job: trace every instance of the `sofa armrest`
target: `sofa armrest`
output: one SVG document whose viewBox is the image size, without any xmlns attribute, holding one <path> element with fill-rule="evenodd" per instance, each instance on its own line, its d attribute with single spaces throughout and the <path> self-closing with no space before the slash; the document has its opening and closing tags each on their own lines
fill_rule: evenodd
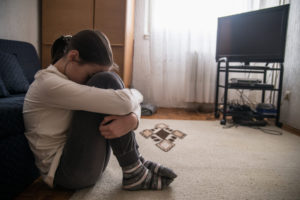
<svg viewBox="0 0 300 200">
<path fill-rule="evenodd" d="M 2 98 L 0 98 L 0 138 L 1 140 L 7 137 L 20 134 L 24 134 L 24 123 L 22 110 L 23 110 L 24 97 L 25 93 L 20 95 Z"/>
</svg>

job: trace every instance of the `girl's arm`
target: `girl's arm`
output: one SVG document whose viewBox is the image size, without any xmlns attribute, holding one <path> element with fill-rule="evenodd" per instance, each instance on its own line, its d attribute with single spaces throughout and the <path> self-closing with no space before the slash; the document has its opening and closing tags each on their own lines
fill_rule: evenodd
<svg viewBox="0 0 300 200">
<path fill-rule="evenodd" d="M 99 130 L 103 136 L 107 139 L 111 139 L 120 137 L 126 134 L 130 131 L 135 130 L 138 125 L 138 119 L 135 114 L 131 113 L 127 115 L 119 116 L 113 115 L 105 117 L 104 119 L 99 126 Z M 110 122 L 109 124 L 105 124 L 108 122 Z"/>
<path fill-rule="evenodd" d="M 51 76 L 40 76 L 36 77 L 37 80 L 31 85 L 27 95 L 26 94 L 25 100 L 34 102 L 38 103 L 42 103 L 49 106 L 58 108 L 74 110 L 81 110 L 99 113 L 102 113 L 114 115 L 125 115 L 134 112 L 140 118 L 140 104 L 143 100 L 143 96 L 137 90 L 133 89 L 123 89 L 119 90 L 107 89 L 102 89 L 94 87 L 78 84 L 72 81 L 65 79 L 56 75 Z"/>
</svg>

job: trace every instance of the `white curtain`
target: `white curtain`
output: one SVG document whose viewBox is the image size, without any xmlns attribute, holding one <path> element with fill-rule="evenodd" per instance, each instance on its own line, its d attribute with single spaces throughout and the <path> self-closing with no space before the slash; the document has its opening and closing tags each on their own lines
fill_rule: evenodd
<svg viewBox="0 0 300 200">
<path fill-rule="evenodd" d="M 186 107 L 191 103 L 211 103 L 214 101 L 216 68 L 215 56 L 217 21 L 217 17 L 248 11 L 262 7 L 266 7 L 266 1 L 252 0 L 157 0 L 138 0 L 136 7 L 135 47 L 134 56 L 133 86 L 143 93 L 145 102 L 152 103 L 158 106 L 165 107 Z"/>
</svg>

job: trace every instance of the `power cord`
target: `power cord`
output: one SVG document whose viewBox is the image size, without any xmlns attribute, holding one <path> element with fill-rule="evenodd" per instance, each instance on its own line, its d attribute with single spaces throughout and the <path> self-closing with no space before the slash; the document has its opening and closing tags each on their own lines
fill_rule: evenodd
<svg viewBox="0 0 300 200">
<path fill-rule="evenodd" d="M 282 131 L 277 130 L 273 129 L 258 127 L 254 126 L 250 126 L 250 128 L 254 129 L 259 130 L 264 133 L 274 135 L 283 135 Z M 223 125 L 223 129 L 229 129 L 234 127 L 236 128 L 240 126 L 242 126 L 236 123 L 235 124 L 233 120 L 228 120 L 228 122 L 224 127 Z"/>
<path fill-rule="evenodd" d="M 268 134 L 275 135 L 283 135 L 282 131 L 271 129 L 259 127 L 252 127 L 250 128 L 256 129 Z"/>
</svg>

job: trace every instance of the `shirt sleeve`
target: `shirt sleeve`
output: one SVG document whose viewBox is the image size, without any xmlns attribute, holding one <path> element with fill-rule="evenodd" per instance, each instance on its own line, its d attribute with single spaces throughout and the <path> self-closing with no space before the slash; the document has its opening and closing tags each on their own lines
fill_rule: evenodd
<svg viewBox="0 0 300 200">
<path fill-rule="evenodd" d="M 116 115 L 124 115 L 133 112 L 137 115 L 139 120 L 141 111 L 140 104 L 143 100 L 141 93 L 134 89 L 122 89 L 118 90 L 108 89 L 102 89 L 90 86 L 82 85 L 55 75 L 50 75 L 52 76 L 38 77 L 42 80 L 37 81 L 37 84 L 33 85 L 34 89 L 36 90 L 38 95 L 35 99 L 38 98 L 39 102 L 47 104 L 48 106 L 66 109 L 75 110 L 79 110 Z"/>
</svg>

